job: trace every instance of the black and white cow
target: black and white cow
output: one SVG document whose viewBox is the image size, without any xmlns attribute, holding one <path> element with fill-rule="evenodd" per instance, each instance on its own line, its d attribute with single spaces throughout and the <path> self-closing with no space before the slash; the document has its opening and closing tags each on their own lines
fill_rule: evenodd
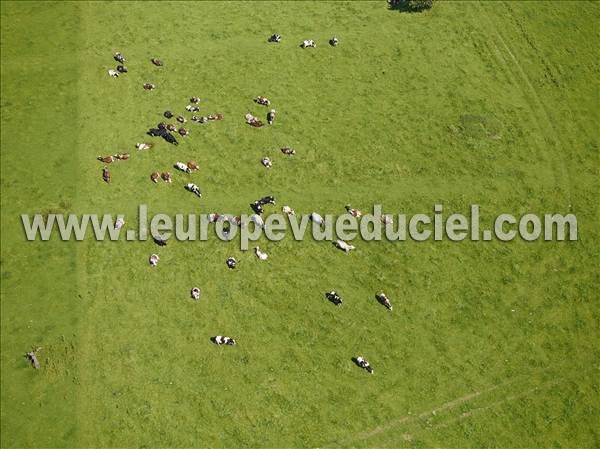
<svg viewBox="0 0 600 449">
<path fill-rule="evenodd" d="M 122 64 L 125 62 L 125 59 L 123 55 L 119 52 L 117 52 L 116 54 L 115 52 L 114 58 L 116 61 Z"/>
<path fill-rule="evenodd" d="M 377 299 L 379 303 L 386 307 L 388 310 L 392 311 L 393 308 L 387 296 L 382 292 L 381 292 L 376 295 L 376 299 Z"/>
<path fill-rule="evenodd" d="M 200 298 L 200 293 L 201 295 L 200 289 L 197 287 L 193 287 L 195 288 L 192 288 L 190 293 L 192 298 L 192 299 L 197 300 Z"/>
<path fill-rule="evenodd" d="M 343 302 L 342 298 L 334 291 L 330 291 L 332 292 L 327 292 L 325 295 L 328 300 L 337 306 L 340 306 Z"/>
<path fill-rule="evenodd" d="M 354 359 L 355 362 L 359 367 L 364 369 L 371 374 L 375 373 L 369 362 L 364 358 L 361 356 L 359 356 Z"/>
<path fill-rule="evenodd" d="M 211 338 L 211 339 L 215 344 L 220 345 L 235 345 L 236 343 L 235 339 L 226 336 L 222 336 L 218 335 L 216 336 Z"/>
<path fill-rule="evenodd" d="M 38 369 L 40 368 L 40 364 L 36 354 L 38 351 L 42 349 L 43 348 L 38 348 L 35 350 L 33 350 L 29 352 L 26 352 L 25 355 L 26 358 L 34 369 Z"/>
<path fill-rule="evenodd" d="M 201 198 L 202 196 L 202 194 L 199 188 L 196 184 L 190 183 L 189 183 L 185 185 L 185 189 Z"/>
</svg>

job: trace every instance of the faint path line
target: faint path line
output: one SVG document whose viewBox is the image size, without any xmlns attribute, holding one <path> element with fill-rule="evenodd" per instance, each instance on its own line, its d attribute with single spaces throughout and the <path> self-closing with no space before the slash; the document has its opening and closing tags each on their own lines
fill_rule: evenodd
<svg viewBox="0 0 600 449">
<path fill-rule="evenodd" d="M 510 14 L 517 28 L 519 29 L 525 40 L 529 45 L 538 55 L 541 62 L 544 66 L 546 73 L 551 76 L 551 80 L 557 87 L 559 84 L 554 78 L 554 71 L 561 75 L 561 71 L 550 59 L 546 59 L 543 54 L 540 54 L 540 51 L 522 23 L 516 15 L 514 14 L 511 2 L 504 2 L 506 9 Z M 562 103 L 569 111 L 571 117 L 576 116 L 570 102 L 565 99 Z M 579 132 L 585 134 L 586 138 L 593 139 L 589 134 L 588 128 L 584 126 L 578 126 Z"/>
<path fill-rule="evenodd" d="M 491 28 L 506 51 L 512 60 L 521 80 L 525 83 L 531 96 L 535 103 L 531 105 L 532 112 L 537 115 L 536 120 L 539 124 L 540 119 L 545 122 L 545 132 L 551 136 L 555 149 L 559 143 L 561 148 L 557 148 L 557 156 L 562 160 L 557 169 L 555 165 L 555 171 L 559 171 L 564 179 L 566 179 L 566 187 L 569 204 L 572 204 L 571 185 L 571 179 L 570 174 L 567 169 L 567 161 L 563 153 L 564 151 L 568 151 L 569 146 L 565 144 L 559 134 L 556 130 L 551 117 L 545 105 L 542 101 L 536 89 L 531 80 L 498 29 L 493 19 L 490 19 L 484 8 L 479 4 L 480 10 L 484 11 L 483 16 L 487 17 Z M 521 89 L 524 93 L 526 89 Z M 510 15 L 514 19 L 513 14 Z"/>
<path fill-rule="evenodd" d="M 428 417 L 433 416 L 442 411 L 450 410 L 461 404 L 467 404 L 474 399 L 498 389 L 518 382 L 521 386 L 525 383 L 520 381 L 524 376 L 531 377 L 531 374 L 522 373 L 504 382 L 489 387 L 483 390 L 474 392 L 449 401 L 433 409 L 421 413 L 417 415 L 407 415 L 395 420 L 393 420 L 384 425 L 376 427 L 368 431 L 362 432 L 352 437 L 341 440 L 337 440 L 331 441 L 320 447 L 324 448 L 331 445 L 340 445 L 359 440 L 365 440 L 381 433 L 395 428 L 403 424 L 411 424 L 418 420 L 422 420 Z M 517 393 L 508 396 L 480 407 L 474 408 L 455 417 L 433 426 L 418 430 L 417 433 L 428 430 L 446 427 L 457 421 L 468 418 L 477 413 L 483 412 L 499 405 L 521 398 L 541 389 L 545 389 L 551 387 L 567 380 L 568 376 L 563 376 L 539 384 Z M 593 366 L 578 371 L 579 375 L 587 376 L 590 371 L 600 371 L 600 366 Z M 412 435 L 403 431 L 403 437 L 408 440 L 412 439 Z M 539 374 L 550 371 L 550 366 L 537 373 Z"/>
<path fill-rule="evenodd" d="M 452 418 L 434 426 L 431 428 L 444 428 L 458 421 L 469 418 L 474 414 L 486 411 L 499 405 L 527 396 L 536 391 L 550 387 L 551 387 L 565 380 L 564 378 L 554 380 L 550 381 L 516 394 L 508 396 L 504 398 L 481 407 L 475 408 L 467 412 L 465 412 L 454 418 Z"/>
<path fill-rule="evenodd" d="M 386 424 L 374 428 L 349 438 L 339 441 L 331 441 L 320 447 L 325 447 L 333 443 L 341 444 L 352 441 L 368 439 L 376 435 L 396 427 L 402 424 L 432 416 L 442 411 L 451 409 L 461 404 L 466 403 L 480 396 L 510 384 L 516 382 L 516 378 L 504 382 L 490 387 L 484 390 L 473 392 L 444 403 L 430 410 L 421 413 L 417 415 L 406 415 L 400 418 L 390 421 Z"/>
</svg>

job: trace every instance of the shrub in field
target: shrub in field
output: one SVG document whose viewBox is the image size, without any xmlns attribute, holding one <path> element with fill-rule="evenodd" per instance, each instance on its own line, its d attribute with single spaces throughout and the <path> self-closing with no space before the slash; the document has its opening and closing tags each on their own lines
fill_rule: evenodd
<svg viewBox="0 0 600 449">
<path fill-rule="evenodd" d="M 433 1 L 435 0 L 407 0 L 408 8 L 412 11 L 418 12 L 429 9 L 433 6 Z"/>
<path fill-rule="evenodd" d="M 433 5 L 434 0 L 389 0 L 390 8 L 395 9 L 402 11 L 413 12 L 421 12 L 430 9 Z"/>
</svg>

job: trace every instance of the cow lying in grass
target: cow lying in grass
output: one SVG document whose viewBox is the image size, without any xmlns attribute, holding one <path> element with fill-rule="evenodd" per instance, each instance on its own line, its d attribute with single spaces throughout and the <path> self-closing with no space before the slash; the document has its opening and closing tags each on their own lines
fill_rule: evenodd
<svg viewBox="0 0 600 449">
<path fill-rule="evenodd" d="M 337 240 L 334 244 L 337 248 L 347 253 L 348 252 L 355 249 L 355 246 L 348 244 L 348 243 L 341 240 Z"/>
<path fill-rule="evenodd" d="M 325 296 L 328 300 L 337 306 L 340 306 L 343 302 L 342 298 L 334 291 L 326 292 Z"/>
<path fill-rule="evenodd" d="M 282 208 L 282 212 L 287 215 L 295 215 L 295 210 L 290 207 L 286 205 L 285 204 Z"/>
<path fill-rule="evenodd" d="M 264 211 L 263 205 L 270 204 L 275 205 L 275 198 L 271 195 L 269 195 L 255 201 L 254 203 L 250 204 L 250 206 L 256 214 L 261 215 Z"/>
<path fill-rule="evenodd" d="M 272 168 L 272 162 L 270 158 L 265 156 L 261 159 L 261 163 L 264 167 L 268 168 Z"/>
<path fill-rule="evenodd" d="M 163 123 L 159 123 L 157 128 L 152 128 L 146 133 L 153 137 L 162 137 L 166 141 L 174 145 L 178 145 L 178 141 L 176 139 L 169 131 L 169 126 L 173 125 L 166 125 Z"/>
<path fill-rule="evenodd" d="M 268 106 L 271 102 L 266 97 L 262 96 L 258 96 L 254 101 L 259 104 L 262 105 Z"/>
<path fill-rule="evenodd" d="M 267 196 L 263 197 L 259 200 L 257 202 L 262 205 L 270 204 L 272 205 L 276 205 L 274 196 L 270 195 Z"/>
<path fill-rule="evenodd" d="M 359 356 L 352 360 L 354 360 L 354 361 L 359 367 L 364 369 L 371 374 L 375 373 L 374 372 L 373 368 L 371 366 L 368 361 L 361 356 Z"/>
<path fill-rule="evenodd" d="M 389 310 L 392 311 L 393 308 L 392 307 L 391 303 L 385 294 L 386 293 L 380 292 L 382 293 L 378 293 L 376 296 L 377 301 L 384 306 Z"/>
<path fill-rule="evenodd" d="M 315 44 L 314 40 L 311 39 L 309 40 L 304 40 L 301 44 L 300 46 L 303 48 L 316 48 L 316 42 Z"/>
<path fill-rule="evenodd" d="M 312 212 L 309 217 L 311 221 L 321 226 L 324 224 L 324 220 L 322 216 L 319 214 L 315 212 Z"/>
<path fill-rule="evenodd" d="M 160 257 L 156 254 L 152 254 L 149 259 L 149 264 L 150 262 L 151 267 L 156 267 L 160 259 Z"/>
<path fill-rule="evenodd" d="M 25 353 L 25 357 L 29 362 L 34 369 L 38 369 L 40 368 L 40 364 L 38 359 L 36 353 L 42 349 L 43 348 L 38 348 L 36 349 Z"/>
<path fill-rule="evenodd" d="M 218 345 L 235 345 L 236 341 L 232 338 L 226 336 L 222 336 L 218 335 L 219 336 L 212 337 L 211 340 L 214 343 Z"/>
<path fill-rule="evenodd" d="M 181 162 L 176 162 L 173 167 L 180 171 L 187 173 L 191 173 L 192 171 L 187 165 Z"/>
<path fill-rule="evenodd" d="M 360 210 L 352 208 L 350 204 L 349 204 L 345 206 L 346 211 L 353 216 L 357 218 L 359 218 L 362 216 L 362 212 Z"/>
<path fill-rule="evenodd" d="M 114 156 L 110 155 L 106 156 L 98 156 L 97 159 L 98 160 L 106 164 L 112 163 L 114 160 L 115 159 Z"/>
<path fill-rule="evenodd" d="M 393 216 L 390 214 L 385 214 L 381 216 L 381 222 L 385 225 L 393 224 Z"/>
<path fill-rule="evenodd" d="M 267 253 L 263 251 L 257 246 L 256 248 L 255 246 L 255 253 L 257 257 L 261 260 L 267 260 L 268 256 L 268 254 Z"/>
<path fill-rule="evenodd" d="M 121 229 L 125 222 L 123 217 L 118 217 L 116 221 L 115 222 L 115 229 Z"/>
<path fill-rule="evenodd" d="M 257 227 L 262 228 L 264 227 L 264 222 L 261 216 L 256 214 L 254 214 L 249 217 L 251 222 L 255 224 Z"/>
<path fill-rule="evenodd" d="M 185 189 L 192 193 L 201 198 L 202 196 L 202 194 L 199 188 L 196 184 L 190 183 L 189 183 L 185 185 Z"/>
<path fill-rule="evenodd" d="M 246 123 L 254 127 L 260 127 L 264 126 L 264 123 L 256 117 L 249 113 L 245 115 Z"/>
</svg>

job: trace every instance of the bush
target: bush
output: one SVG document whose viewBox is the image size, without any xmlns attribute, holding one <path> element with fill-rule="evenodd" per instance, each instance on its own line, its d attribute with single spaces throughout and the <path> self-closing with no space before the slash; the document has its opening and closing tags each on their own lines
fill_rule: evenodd
<svg viewBox="0 0 600 449">
<path fill-rule="evenodd" d="M 416 12 L 420 12 L 429 9 L 433 6 L 433 0 L 407 0 L 408 5 L 409 9 Z"/>
<path fill-rule="evenodd" d="M 402 11 L 415 12 L 421 12 L 430 9 L 433 5 L 433 0 L 389 0 L 390 5 L 391 9 L 397 9 Z"/>
</svg>

